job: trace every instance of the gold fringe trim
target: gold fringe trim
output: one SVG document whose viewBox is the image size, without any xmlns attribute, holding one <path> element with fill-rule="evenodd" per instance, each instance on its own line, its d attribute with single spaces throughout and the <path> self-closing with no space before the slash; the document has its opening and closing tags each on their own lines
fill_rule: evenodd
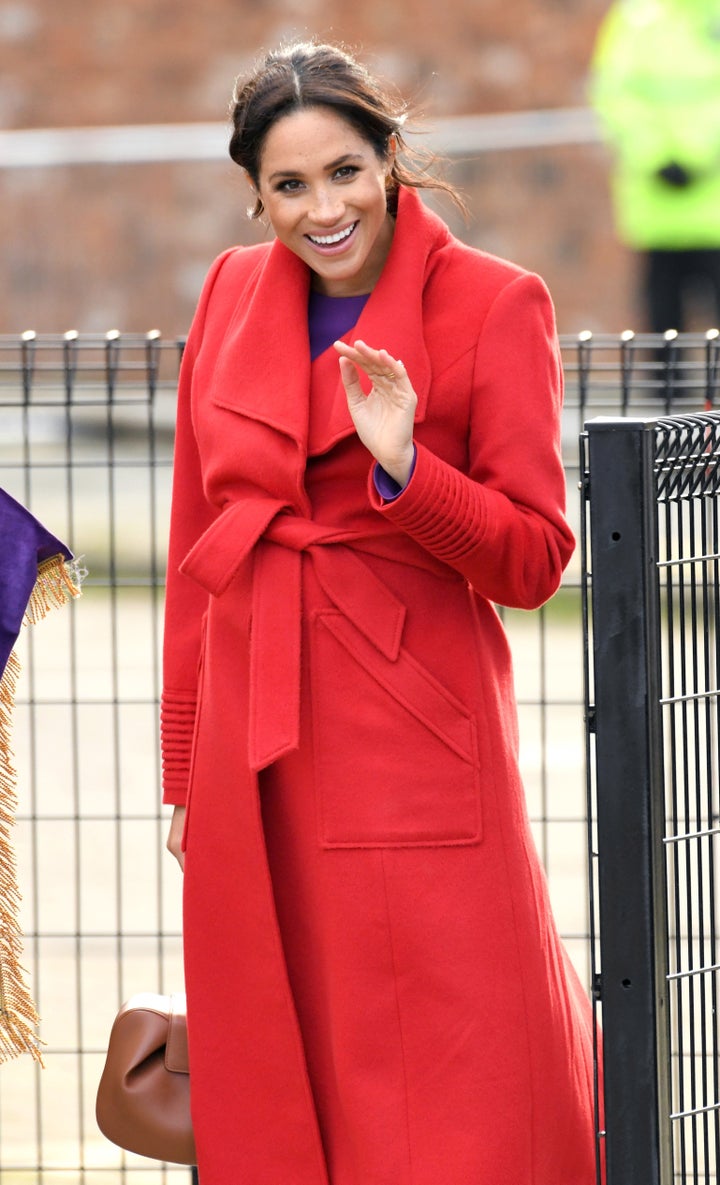
<svg viewBox="0 0 720 1185">
<path fill-rule="evenodd" d="M 35 624 L 46 616 L 53 608 L 60 607 L 69 600 L 80 595 L 82 582 L 87 572 L 74 560 L 68 561 L 60 554 L 43 561 L 39 566 L 37 578 L 24 615 L 24 624 Z"/>
<path fill-rule="evenodd" d="M 12 833 L 17 805 L 17 777 L 13 762 L 11 739 L 13 706 L 20 669 L 19 660 L 13 650 L 0 680 L 0 1063 L 26 1052 L 42 1066 L 43 1062 L 37 1028 L 40 1018 L 26 982 L 26 973 L 21 964 L 22 936 L 19 924 L 20 893 L 18 888 L 16 859 L 12 842 Z M 67 563 L 61 554 L 41 563 L 23 622 L 30 624 L 38 622 L 52 609 L 79 595 L 84 572 L 74 561 Z"/>
<path fill-rule="evenodd" d="M 11 837 L 17 803 L 16 774 L 12 761 L 11 738 L 12 712 L 20 665 L 16 655 L 12 651 L 0 683 L 0 1063 L 27 1051 L 42 1065 L 42 1058 L 36 1033 L 38 1014 L 25 981 L 25 972 L 21 965 L 22 937 L 18 920 L 20 897 L 17 881 L 16 861 Z"/>
</svg>

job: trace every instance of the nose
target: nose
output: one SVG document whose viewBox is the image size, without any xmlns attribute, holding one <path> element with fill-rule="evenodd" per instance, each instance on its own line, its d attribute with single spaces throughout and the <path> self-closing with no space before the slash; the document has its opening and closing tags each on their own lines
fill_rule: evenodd
<svg viewBox="0 0 720 1185">
<path fill-rule="evenodd" d="M 324 226 L 332 226 L 341 220 L 344 209 L 344 201 L 338 190 L 327 186 L 321 186 L 313 191 L 309 216 L 316 224 Z"/>
</svg>

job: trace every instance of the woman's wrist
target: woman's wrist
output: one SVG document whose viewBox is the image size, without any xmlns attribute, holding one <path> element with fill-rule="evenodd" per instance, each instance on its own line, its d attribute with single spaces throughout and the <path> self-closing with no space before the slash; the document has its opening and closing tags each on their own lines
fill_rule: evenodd
<svg viewBox="0 0 720 1185">
<path fill-rule="evenodd" d="M 404 488 L 411 476 L 414 467 L 416 452 L 414 444 L 411 439 L 406 450 L 399 456 L 387 458 L 376 457 L 377 463 L 381 468 L 400 488 Z"/>
<path fill-rule="evenodd" d="M 410 482 L 415 468 L 417 450 L 413 444 L 413 454 L 409 473 L 406 481 L 401 483 L 391 476 L 379 462 L 375 463 L 373 478 L 375 489 L 384 501 L 391 501 L 398 497 Z"/>
</svg>

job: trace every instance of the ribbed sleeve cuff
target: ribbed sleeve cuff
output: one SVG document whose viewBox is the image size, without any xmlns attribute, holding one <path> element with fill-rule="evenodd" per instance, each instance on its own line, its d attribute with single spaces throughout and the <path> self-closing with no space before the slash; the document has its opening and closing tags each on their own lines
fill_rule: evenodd
<svg viewBox="0 0 720 1185">
<path fill-rule="evenodd" d="M 452 466 L 442 461 L 421 444 L 417 444 L 415 466 L 412 480 L 393 501 L 383 502 L 374 485 L 370 482 L 370 496 L 375 508 L 399 526 L 442 561 L 454 565 L 460 563 L 464 557 L 477 549 L 486 532 L 488 517 L 486 504 L 480 488 Z"/>
<path fill-rule="evenodd" d="M 188 791 L 191 757 L 196 711 L 196 698 L 192 694 L 164 690 L 161 701 L 161 737 L 163 802 L 172 805 L 185 805 Z"/>
</svg>

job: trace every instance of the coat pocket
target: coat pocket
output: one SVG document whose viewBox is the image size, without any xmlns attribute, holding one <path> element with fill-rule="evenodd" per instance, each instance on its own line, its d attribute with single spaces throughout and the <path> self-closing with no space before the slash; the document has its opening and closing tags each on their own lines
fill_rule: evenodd
<svg viewBox="0 0 720 1185">
<path fill-rule="evenodd" d="M 325 847 L 389 847 L 476 844 L 481 838 L 479 778 L 476 725 L 473 714 L 403 647 L 396 661 L 387 660 L 340 612 L 324 611 L 314 617 L 312 655 L 314 755 L 320 842 Z"/>
</svg>

